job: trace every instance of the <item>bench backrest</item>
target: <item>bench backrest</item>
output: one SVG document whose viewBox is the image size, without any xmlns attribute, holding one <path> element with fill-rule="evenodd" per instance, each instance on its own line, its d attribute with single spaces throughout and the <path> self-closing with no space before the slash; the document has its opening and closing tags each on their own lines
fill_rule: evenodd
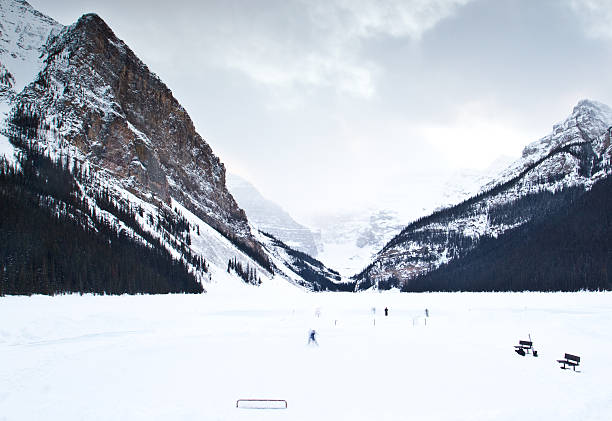
<svg viewBox="0 0 612 421">
<path fill-rule="evenodd" d="M 580 362 L 580 358 L 581 357 L 570 354 L 565 353 L 565 359 L 568 360 L 572 360 L 579 363 Z"/>
<path fill-rule="evenodd" d="M 532 346 L 532 342 L 530 341 L 526 341 L 520 340 L 519 343 L 521 345 L 528 346 Z"/>
</svg>

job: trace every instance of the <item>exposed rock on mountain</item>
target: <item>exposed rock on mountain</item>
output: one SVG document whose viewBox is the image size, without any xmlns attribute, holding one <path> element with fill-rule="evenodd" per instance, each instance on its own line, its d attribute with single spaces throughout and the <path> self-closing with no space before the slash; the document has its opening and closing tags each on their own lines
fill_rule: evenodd
<svg viewBox="0 0 612 421">
<path fill-rule="evenodd" d="M 606 105 L 586 100 L 580 102 L 565 121 L 554 126 L 553 133 L 526 147 L 521 158 L 513 164 L 495 181 L 489 184 L 478 194 L 455 206 L 441 210 L 414 222 L 405 228 L 378 253 L 372 264 L 356 277 L 359 289 L 374 286 L 408 286 L 411 279 L 428 272 L 443 264 L 463 256 L 476 246 L 482 238 L 495 237 L 535 219 L 544 217 L 567 205 L 575 197 L 576 191 L 584 193 L 592 187 L 594 183 L 608 175 L 610 171 L 610 127 L 612 123 L 612 110 Z"/>
</svg>

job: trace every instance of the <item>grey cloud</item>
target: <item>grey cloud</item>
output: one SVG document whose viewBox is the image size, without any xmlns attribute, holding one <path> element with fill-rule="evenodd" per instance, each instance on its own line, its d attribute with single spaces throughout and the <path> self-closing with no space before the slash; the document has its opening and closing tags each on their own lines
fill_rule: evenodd
<svg viewBox="0 0 612 421">
<path fill-rule="evenodd" d="M 498 155 L 518 150 L 548 132 L 554 123 L 565 118 L 577 101 L 585 96 L 612 104 L 612 44 L 604 29 L 609 27 L 607 2 L 594 0 L 432 0 L 346 0 L 204 1 L 32 0 L 32 4 L 61 22 L 70 23 L 86 12 L 97 12 L 168 85 L 190 113 L 199 131 L 230 169 L 253 182 L 266 195 L 295 213 L 305 209 L 355 206 L 361 199 L 379 203 L 386 197 L 409 197 L 417 206 L 430 188 L 426 185 L 454 168 L 484 167 Z"/>
<path fill-rule="evenodd" d="M 587 34 L 597 38 L 604 38 L 612 40 L 612 3 L 608 0 L 570 0 L 570 5 L 573 10 L 581 19 Z"/>
</svg>

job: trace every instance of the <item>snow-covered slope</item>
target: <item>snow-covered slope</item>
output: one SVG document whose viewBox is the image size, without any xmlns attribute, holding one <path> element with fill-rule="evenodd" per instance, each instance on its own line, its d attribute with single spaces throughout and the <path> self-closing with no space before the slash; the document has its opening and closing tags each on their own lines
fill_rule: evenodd
<svg viewBox="0 0 612 421">
<path fill-rule="evenodd" d="M 227 174 L 227 187 L 236 200 L 239 206 L 244 209 L 250 222 L 255 225 L 258 229 L 271 234 L 282 241 L 287 245 L 307 254 L 316 258 L 318 252 L 313 234 L 308 228 L 298 223 L 283 209 L 277 204 L 263 197 L 259 191 L 250 183 L 241 177 L 233 174 Z"/>
<path fill-rule="evenodd" d="M 23 89 L 25 85 L 31 83 L 42 67 L 43 63 L 42 56 L 44 52 L 44 47 L 50 38 L 59 33 L 63 26 L 52 19 L 42 14 L 33 8 L 24 0 L 0 0 L 0 131 L 5 128 L 5 122 L 13 97 Z M 13 162 L 14 149 L 6 137 L 0 134 L 0 157 L 6 157 L 9 161 Z"/>
<path fill-rule="evenodd" d="M 15 92 L 19 92 L 28 84 L 32 82 L 42 67 L 42 56 L 44 52 L 44 47 L 50 37 L 56 35 L 62 30 L 63 26 L 52 19 L 42 14 L 33 8 L 25 0 L 0 0 L 0 92 L 4 89 L 11 89 Z"/>
<path fill-rule="evenodd" d="M 606 105 L 594 101 L 584 100 L 577 104 L 572 113 L 564 122 L 555 125 L 551 134 L 527 146 L 521 158 L 515 162 L 496 180 L 488 184 L 476 195 L 455 206 L 440 210 L 409 225 L 383 248 L 368 267 L 357 276 L 359 287 L 367 288 L 382 281 L 404 285 L 413 278 L 451 260 L 461 256 L 474 247 L 482 236 L 496 237 L 508 230 L 517 227 L 534 218 L 544 217 L 547 213 L 566 205 L 570 188 L 577 188 L 584 192 L 602 177 L 606 177 L 610 171 L 610 127 L 612 123 L 612 110 Z"/>
<path fill-rule="evenodd" d="M 283 275 L 286 279 L 295 284 L 306 288 L 312 291 L 353 291 L 356 283 L 347 278 L 343 278 L 338 272 L 325 266 L 322 262 L 308 255 L 290 247 L 270 234 L 259 230 L 258 238 L 266 251 L 268 252 L 274 265 Z"/>
</svg>

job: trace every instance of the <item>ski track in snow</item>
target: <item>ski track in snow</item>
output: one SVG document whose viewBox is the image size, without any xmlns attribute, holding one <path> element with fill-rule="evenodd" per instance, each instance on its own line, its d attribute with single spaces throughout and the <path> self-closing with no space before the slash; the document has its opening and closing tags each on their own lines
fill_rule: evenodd
<svg viewBox="0 0 612 421">
<path fill-rule="evenodd" d="M 609 420 L 612 416 L 612 401 L 609 393 L 612 308 L 612 293 L 591 293 L 401 294 L 396 292 L 374 293 L 306 293 L 296 288 L 279 288 L 281 280 L 276 284 L 255 288 L 222 286 L 205 295 L 8 297 L 0 298 L 0 319 L 7 321 L 0 328 L 0 421 L 25 420 L 355 420 Z M 287 410 L 235 409 L 237 398 L 287 399 Z M 580 374 L 561 370 L 556 362 L 566 352 L 581 356 Z M 513 352 L 513 346 L 530 335 L 540 357 L 521 357 Z M 319 346 L 307 346 L 308 330 L 317 330 Z M 425 325 L 424 309 L 429 308 L 430 316 Z M 385 305 L 390 309 L 389 317 L 382 316 Z"/>
</svg>

